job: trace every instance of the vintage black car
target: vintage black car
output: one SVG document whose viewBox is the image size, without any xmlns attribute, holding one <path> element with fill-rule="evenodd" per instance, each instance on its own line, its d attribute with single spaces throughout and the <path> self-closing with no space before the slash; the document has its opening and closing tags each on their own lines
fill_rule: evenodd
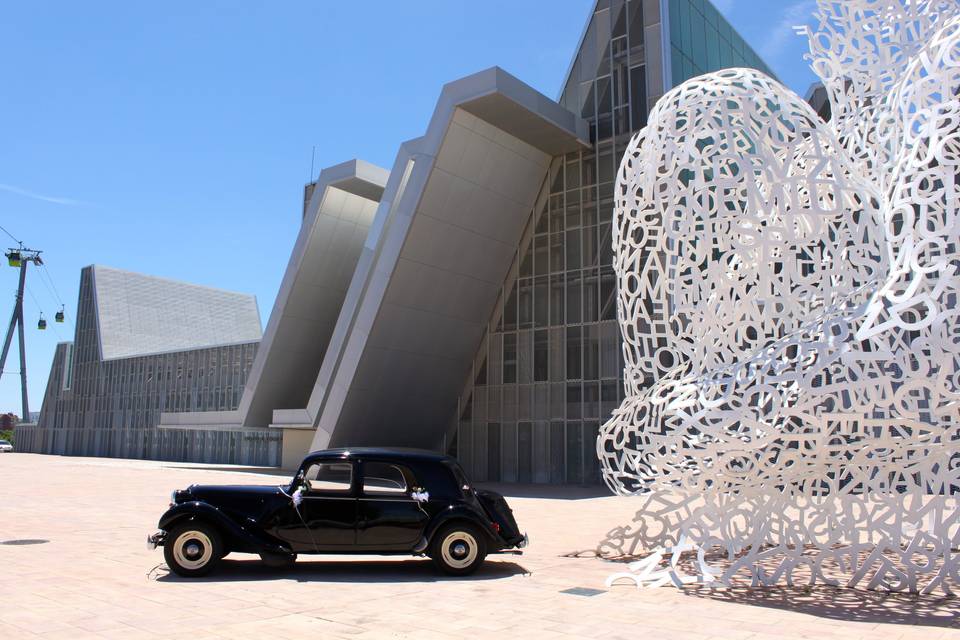
<svg viewBox="0 0 960 640">
<path fill-rule="evenodd" d="M 476 570 L 488 553 L 519 552 L 529 541 L 519 530 L 510 508 L 501 494 L 473 488 L 456 459 L 451 457 L 421 450 L 362 448 L 325 450 L 308 454 L 290 484 L 278 486 L 219 486 L 195 485 L 173 492 L 171 506 L 158 522 L 159 532 L 148 536 L 148 548 L 163 546 L 166 563 L 175 574 L 188 577 L 208 574 L 228 552 L 254 553 L 270 564 L 282 565 L 294 562 L 298 554 L 409 554 L 429 556 L 441 570 L 452 575 L 466 575 Z"/>
</svg>

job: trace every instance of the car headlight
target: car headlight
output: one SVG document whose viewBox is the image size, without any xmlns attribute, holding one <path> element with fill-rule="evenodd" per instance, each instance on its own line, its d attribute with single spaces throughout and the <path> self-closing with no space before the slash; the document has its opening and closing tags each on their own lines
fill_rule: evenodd
<svg viewBox="0 0 960 640">
<path fill-rule="evenodd" d="M 170 499 L 170 504 L 172 505 L 176 504 L 177 500 L 177 495 L 178 491 L 174 490 L 171 494 Z"/>
</svg>

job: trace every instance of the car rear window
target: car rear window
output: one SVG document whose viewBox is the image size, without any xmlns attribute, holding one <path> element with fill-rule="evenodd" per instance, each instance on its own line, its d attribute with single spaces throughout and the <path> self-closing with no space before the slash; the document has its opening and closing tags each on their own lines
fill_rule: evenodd
<svg viewBox="0 0 960 640">
<path fill-rule="evenodd" d="M 468 491 L 470 488 L 470 483 L 466 476 L 466 475 L 459 463 L 450 461 L 446 463 L 453 474 L 458 487 L 462 491 Z"/>
</svg>

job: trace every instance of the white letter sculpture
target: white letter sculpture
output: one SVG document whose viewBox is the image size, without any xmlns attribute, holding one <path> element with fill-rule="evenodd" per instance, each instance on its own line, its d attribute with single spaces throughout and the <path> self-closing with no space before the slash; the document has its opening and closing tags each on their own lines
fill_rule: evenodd
<svg viewBox="0 0 960 640">
<path fill-rule="evenodd" d="M 647 127 L 634 137 L 619 168 L 613 236 L 619 290 L 618 313 L 624 340 L 626 399 L 602 429 L 597 446 L 607 484 L 618 493 L 644 496 L 634 524 L 611 531 L 605 547 L 626 554 L 653 552 L 623 575 L 639 585 L 819 583 L 929 593 L 959 586 L 960 511 L 960 325 L 957 320 L 960 255 L 960 7 L 956 1 L 820 1 L 815 30 L 807 30 L 812 66 L 829 92 L 833 120 L 825 124 L 801 98 L 757 70 L 733 68 L 691 79 L 666 94 L 653 109 Z M 680 560 L 683 551 L 697 554 L 686 570 Z"/>
</svg>

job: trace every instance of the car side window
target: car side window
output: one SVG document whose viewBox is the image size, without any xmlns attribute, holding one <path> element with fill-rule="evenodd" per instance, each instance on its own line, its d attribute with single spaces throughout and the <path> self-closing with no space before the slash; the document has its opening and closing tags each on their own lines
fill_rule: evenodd
<svg viewBox="0 0 960 640">
<path fill-rule="evenodd" d="M 366 462 L 363 468 L 363 493 L 367 495 L 395 495 L 407 493 L 407 484 L 404 475 L 400 468 L 395 465 L 377 462 Z"/>
<path fill-rule="evenodd" d="M 304 477 L 311 482 L 311 493 L 320 492 L 349 492 L 352 484 L 353 464 L 348 462 L 324 462 L 311 465 Z"/>
</svg>

